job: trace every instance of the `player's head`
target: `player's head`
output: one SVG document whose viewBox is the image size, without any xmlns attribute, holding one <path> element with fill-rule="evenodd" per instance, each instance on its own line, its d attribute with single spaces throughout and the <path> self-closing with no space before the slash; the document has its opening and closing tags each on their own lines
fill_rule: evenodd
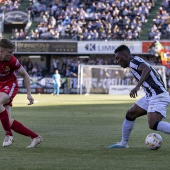
<svg viewBox="0 0 170 170">
<path fill-rule="evenodd" d="M 126 45 L 120 45 L 119 48 L 118 46 L 116 50 L 115 48 L 115 56 L 116 60 L 120 66 L 124 68 L 129 67 L 129 65 L 131 57 L 131 53 L 129 49 Z"/>
<path fill-rule="evenodd" d="M 58 69 L 55 69 L 55 73 L 58 74 L 59 70 L 58 72 Z"/>
<path fill-rule="evenodd" d="M 13 55 L 13 53 L 15 46 L 10 40 L 6 39 L 0 39 L 0 61 L 9 61 L 10 60 L 12 55 Z"/>
</svg>

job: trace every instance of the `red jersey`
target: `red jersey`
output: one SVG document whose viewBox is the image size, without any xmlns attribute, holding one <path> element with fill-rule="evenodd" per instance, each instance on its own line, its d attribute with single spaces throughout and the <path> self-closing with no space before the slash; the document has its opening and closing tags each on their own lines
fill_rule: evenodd
<svg viewBox="0 0 170 170">
<path fill-rule="evenodd" d="M 13 55 L 9 61 L 0 61 L 0 83 L 6 81 L 16 81 L 15 71 L 19 70 L 21 67 L 21 65 L 19 61 L 18 61 Z"/>
</svg>

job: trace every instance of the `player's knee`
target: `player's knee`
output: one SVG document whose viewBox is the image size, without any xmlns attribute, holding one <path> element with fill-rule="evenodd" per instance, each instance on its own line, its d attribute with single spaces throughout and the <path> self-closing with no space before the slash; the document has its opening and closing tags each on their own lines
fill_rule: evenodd
<svg viewBox="0 0 170 170">
<path fill-rule="evenodd" d="M 126 114 L 126 119 L 130 121 L 134 121 L 137 117 L 136 116 L 134 112 L 133 114 L 133 111 L 128 110 Z"/>
<path fill-rule="evenodd" d="M 160 121 L 156 122 L 149 121 L 148 124 L 150 129 L 153 130 L 157 130 L 157 127 L 159 122 Z"/>
<path fill-rule="evenodd" d="M 149 127 L 152 131 L 153 129 L 153 125 L 151 124 L 149 124 Z"/>
<path fill-rule="evenodd" d="M 10 120 L 9 118 L 10 126 L 12 126 L 14 119 L 10 118 Z"/>
<path fill-rule="evenodd" d="M 2 103 L 0 103 L 0 111 L 1 113 L 4 109 L 4 107 Z"/>
</svg>

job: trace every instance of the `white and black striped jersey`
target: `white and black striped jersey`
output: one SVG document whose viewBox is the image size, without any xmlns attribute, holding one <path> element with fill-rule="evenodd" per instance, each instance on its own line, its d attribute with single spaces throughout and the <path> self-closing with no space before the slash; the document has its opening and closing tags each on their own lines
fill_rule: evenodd
<svg viewBox="0 0 170 170">
<path fill-rule="evenodd" d="M 138 71 L 138 68 L 141 63 L 145 63 L 146 64 L 150 67 L 151 71 L 149 77 L 143 82 L 142 86 L 145 92 L 147 97 L 151 97 L 151 96 L 160 94 L 164 92 L 168 92 L 167 91 L 164 84 L 162 77 L 150 64 L 141 58 L 137 56 L 136 56 L 132 59 L 131 59 L 129 67 L 130 67 L 132 73 L 138 82 L 140 80 L 141 76 L 141 72 Z"/>
</svg>

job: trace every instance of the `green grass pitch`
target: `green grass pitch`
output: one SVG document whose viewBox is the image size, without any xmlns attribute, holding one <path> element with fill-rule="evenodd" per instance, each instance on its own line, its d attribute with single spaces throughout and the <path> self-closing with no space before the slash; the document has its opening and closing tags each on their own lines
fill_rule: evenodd
<svg viewBox="0 0 170 170">
<path fill-rule="evenodd" d="M 137 119 L 129 141 L 130 148 L 126 149 L 107 149 L 108 146 L 120 140 L 121 136 L 121 126 L 127 110 L 136 100 L 124 95 L 60 95 L 59 97 L 45 94 L 34 94 L 35 104 L 31 106 L 27 106 L 28 102 L 25 94 L 19 94 L 15 99 L 13 103 L 12 114 L 13 118 L 21 122 L 28 127 L 43 136 L 44 140 L 42 144 L 33 149 L 26 149 L 26 146 L 30 144 L 30 140 L 28 137 L 22 136 L 14 132 L 14 141 L 13 145 L 7 148 L 0 147 L 0 169 L 13 170 L 148 170 L 152 169 L 156 170 L 160 169 L 165 170 L 170 170 L 170 135 L 159 132 L 163 139 L 163 145 L 159 150 L 153 151 L 147 149 L 144 142 L 146 136 L 153 131 L 148 128 L 146 116 Z M 2 144 L 4 137 L 4 133 L 1 126 L 0 131 L 0 141 Z M 170 107 L 168 107 L 166 121 L 170 122 Z"/>
</svg>

